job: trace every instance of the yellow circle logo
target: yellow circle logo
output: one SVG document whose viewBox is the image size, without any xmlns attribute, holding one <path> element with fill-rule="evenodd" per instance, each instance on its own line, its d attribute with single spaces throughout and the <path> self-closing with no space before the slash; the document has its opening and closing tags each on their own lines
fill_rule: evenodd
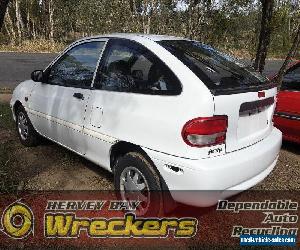
<svg viewBox="0 0 300 250">
<path fill-rule="evenodd" d="M 2 215 L 2 231 L 10 237 L 18 239 L 26 238 L 29 234 L 33 233 L 33 225 L 34 219 L 33 214 L 30 208 L 26 205 L 20 202 L 15 202 L 7 207 L 4 211 Z"/>
</svg>

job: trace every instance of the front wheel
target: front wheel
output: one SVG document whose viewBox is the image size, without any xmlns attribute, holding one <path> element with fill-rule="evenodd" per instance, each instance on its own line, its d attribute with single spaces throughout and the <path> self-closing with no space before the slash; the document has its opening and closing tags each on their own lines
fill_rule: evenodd
<svg viewBox="0 0 300 250">
<path fill-rule="evenodd" d="M 28 147 L 30 147 L 38 145 L 40 141 L 40 137 L 33 127 L 27 114 L 24 108 L 22 106 L 17 109 L 16 116 L 16 124 L 18 136 L 22 144 Z"/>
<path fill-rule="evenodd" d="M 142 216 L 148 215 L 155 216 L 159 215 L 162 211 L 162 195 L 160 182 L 160 178 L 155 170 L 153 165 L 141 154 L 136 152 L 130 152 L 119 158 L 115 166 L 114 181 L 115 186 L 118 198 L 124 201 L 138 200 L 140 203 L 135 212 L 137 215 Z"/>
</svg>

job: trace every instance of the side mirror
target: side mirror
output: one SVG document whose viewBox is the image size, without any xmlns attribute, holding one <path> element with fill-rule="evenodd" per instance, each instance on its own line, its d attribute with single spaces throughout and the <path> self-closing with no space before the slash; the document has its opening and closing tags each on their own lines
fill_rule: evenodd
<svg viewBox="0 0 300 250">
<path fill-rule="evenodd" d="M 32 72 L 31 75 L 31 79 L 35 82 L 43 82 L 44 80 L 44 75 L 43 70 L 36 70 Z"/>
</svg>

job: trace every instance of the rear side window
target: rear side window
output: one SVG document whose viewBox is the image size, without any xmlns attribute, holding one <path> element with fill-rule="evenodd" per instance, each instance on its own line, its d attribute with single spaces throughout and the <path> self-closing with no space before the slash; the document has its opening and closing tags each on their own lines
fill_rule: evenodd
<svg viewBox="0 0 300 250">
<path fill-rule="evenodd" d="M 255 87 L 263 88 L 265 84 L 268 84 L 268 79 L 250 67 L 245 66 L 236 59 L 218 51 L 212 47 L 195 41 L 187 40 L 164 40 L 157 42 L 161 45 L 175 56 L 194 72 L 214 94 L 220 94 L 234 92 L 244 92 L 249 91 L 249 88 L 257 88 Z"/>
<path fill-rule="evenodd" d="M 156 55 L 146 48 L 135 42 L 123 39 L 111 39 L 109 43 L 103 57 L 100 70 L 95 82 L 94 87 L 97 89 L 112 91 L 137 93 L 161 95 L 178 95 L 181 91 L 181 86 L 178 79 L 173 73 Z"/>
<path fill-rule="evenodd" d="M 283 79 L 281 90 L 298 91 L 300 91 L 300 64 L 298 64 L 290 69 L 285 75 Z"/>
</svg>

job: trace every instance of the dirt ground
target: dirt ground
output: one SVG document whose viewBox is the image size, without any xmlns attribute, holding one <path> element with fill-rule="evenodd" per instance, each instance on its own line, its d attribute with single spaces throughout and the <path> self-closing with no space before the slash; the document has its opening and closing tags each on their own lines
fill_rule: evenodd
<svg viewBox="0 0 300 250">
<path fill-rule="evenodd" d="M 0 115 L 0 137 L 0 179 L 4 177 L 9 183 L 2 183 L 0 187 L 6 185 L 14 189 L 23 190 L 113 190 L 113 178 L 112 174 L 98 166 L 60 146 L 46 140 L 39 147 L 27 148 L 21 145 L 17 137 L 11 117 L 10 111 L 7 104 L 1 104 Z M 262 182 L 252 189 L 273 190 L 300 190 L 300 146 L 296 144 L 284 142 L 280 153 L 279 160 L 273 172 Z M 4 97 L 0 95 L 0 102 L 4 100 Z M 6 103 L 10 97 L 6 96 Z"/>
<path fill-rule="evenodd" d="M 9 130 L 0 130 L 0 138 L 1 144 L 8 144 L 9 156 L 8 163 L 13 167 L 9 172 L 15 176 L 19 182 L 17 189 L 20 190 L 113 190 L 112 179 L 112 175 L 98 166 L 71 152 L 51 142 L 45 140 L 40 146 L 32 148 L 26 148 L 19 143 L 16 132 Z"/>
<path fill-rule="evenodd" d="M 11 94 L 0 94 L 0 103 L 9 103 L 9 102 L 11 98 Z"/>
</svg>

